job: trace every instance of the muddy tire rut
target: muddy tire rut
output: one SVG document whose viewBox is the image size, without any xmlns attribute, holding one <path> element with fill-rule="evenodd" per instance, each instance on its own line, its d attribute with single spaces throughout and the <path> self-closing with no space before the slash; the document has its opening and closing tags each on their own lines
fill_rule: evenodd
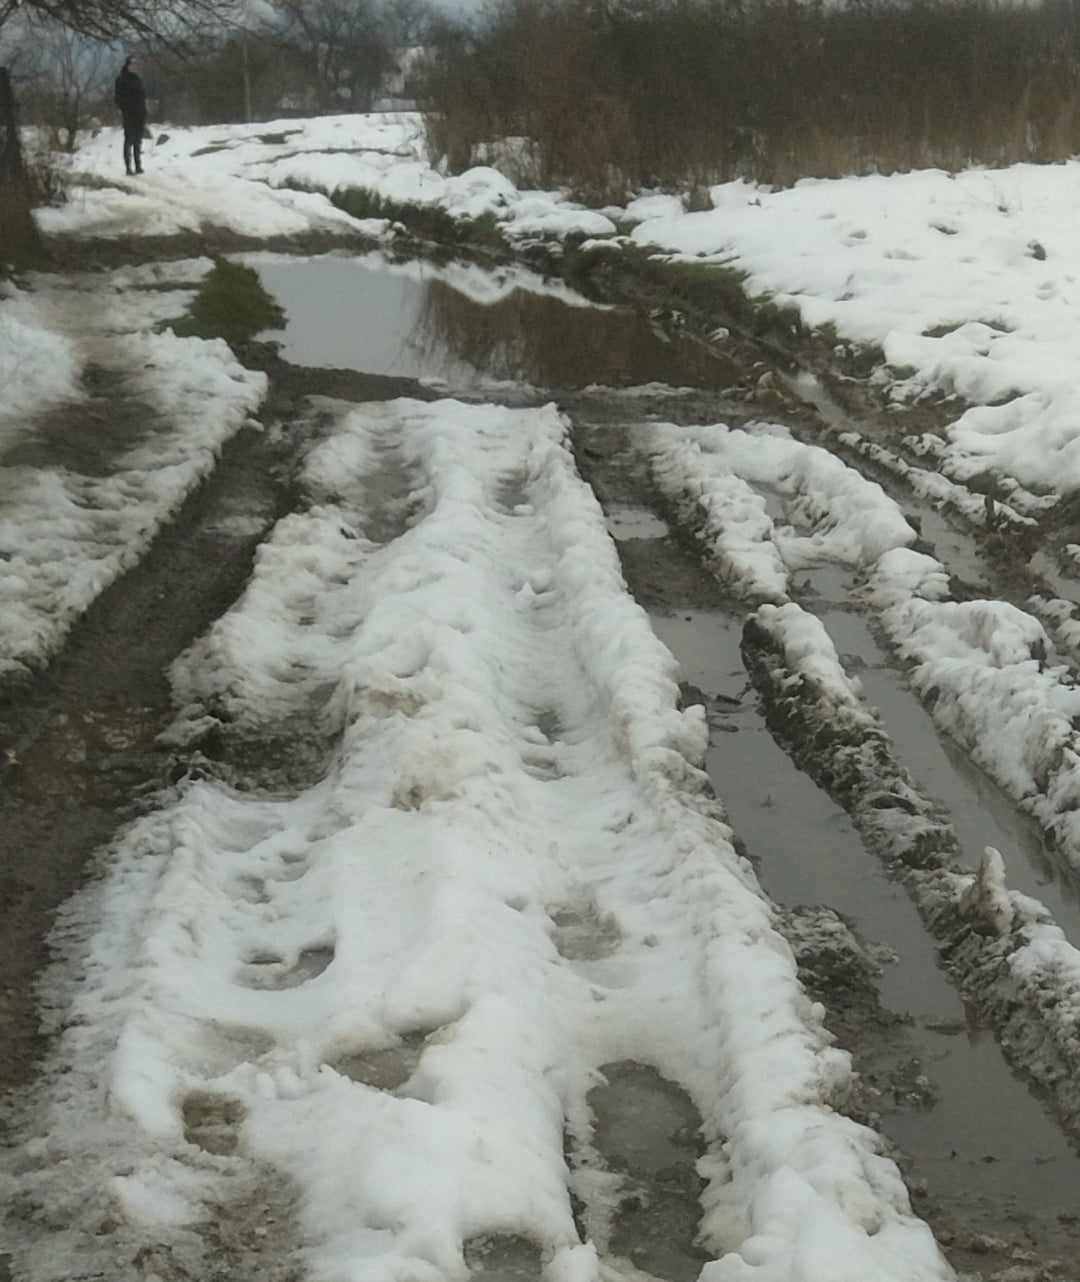
<svg viewBox="0 0 1080 1282">
<path fill-rule="evenodd" d="M 860 1072 L 848 1111 L 879 1130 L 911 1187 L 916 1212 L 930 1223 L 954 1265 L 974 1277 L 1015 1281 L 1070 1278 L 1080 1233 L 1070 1205 L 1080 1164 L 1052 1109 L 1075 1139 L 1080 1133 L 1070 1047 L 1054 1048 L 1024 1003 L 1002 1003 L 994 986 L 1006 955 L 980 926 L 977 908 L 960 915 L 933 882 L 961 852 L 948 803 L 923 790 L 885 731 L 875 737 L 794 681 L 768 638 L 720 585 L 692 527 L 660 497 L 626 429 L 626 404 L 567 395 L 579 467 L 606 509 L 629 587 L 685 668 L 684 703 L 703 703 L 710 727 L 710 774 L 744 851 L 778 905 L 777 919 L 799 962 L 801 979 Z M 0 1085 L 12 1123 L 48 1045 L 35 1003 L 35 982 L 50 960 L 48 933 L 59 905 L 96 869 L 95 859 L 128 821 L 162 803 L 177 783 L 204 774 L 256 795 L 294 796 L 324 773 L 337 741 L 304 718 L 251 731 L 219 717 L 213 730 L 179 736 L 168 669 L 240 596 L 267 531 L 297 504 L 291 480 L 297 460 L 320 432 L 321 397 L 357 402 L 430 393 L 400 381 L 294 368 L 254 346 L 247 356 L 270 369 L 273 389 L 261 434 L 247 429 L 227 446 L 215 470 L 135 568 L 100 597 L 45 673 L 0 693 L 0 810 L 2 1021 L 9 1032 L 0 1051 Z M 618 1058 L 598 1066 L 585 1121 L 567 1131 L 566 1155 L 577 1220 L 608 1259 L 663 1282 L 692 1282 L 710 1257 L 701 1244 L 702 1120 L 688 1095 L 650 1063 Z M 300 1280 L 298 1192 L 280 1172 L 244 1156 L 244 1104 L 224 1093 L 192 1091 L 182 1102 L 183 1137 L 198 1161 L 222 1174 L 222 1202 L 198 1229 L 195 1256 L 182 1260 L 144 1243 L 131 1260 L 137 1276 L 185 1279 L 200 1258 L 203 1278 Z M 616 919 L 585 900 L 549 908 L 553 940 L 564 963 L 584 968 L 616 958 L 622 939 Z M 392 1094 L 405 1088 L 437 1027 L 407 1031 L 395 1047 L 344 1051 L 328 1066 L 346 1080 Z M 528 1238 L 492 1231 L 464 1242 L 465 1267 L 488 1282 L 531 1282 L 544 1272 L 540 1249 Z M 268 996 L 313 984 L 334 962 L 334 945 L 323 941 L 286 958 L 269 950 L 249 956 L 238 982 Z M 389 545 L 409 528 L 411 483 L 392 447 L 370 475 L 373 541 Z M 761 405 L 698 396 L 635 406 L 635 414 L 738 423 L 761 416 Z M 558 781 L 559 713 L 539 708 L 530 772 L 539 781 Z M 958 570 L 1021 597 L 995 558 L 960 534 Z M 824 620 L 852 585 L 810 572 L 798 599 Z M 1046 1069 L 1022 1082 L 1004 1063 L 995 1035 L 1019 1073 L 1037 1045 Z M 522 476 L 507 476 L 502 501 L 510 514 L 527 497 Z M 268 1050 L 238 1029 L 234 1059 L 257 1059 Z M 66 451 L 65 424 L 58 420 L 38 445 Z M 261 905 L 267 889 L 254 878 L 239 890 Z M 791 424 L 806 434 L 808 416 L 800 411 Z M 217 709 L 184 709 L 189 722 Z"/>
<path fill-rule="evenodd" d="M 0 1053 L 0 1092 L 25 1085 L 44 1046 L 34 1009 L 34 979 L 49 957 L 46 938 L 55 908 L 82 882 L 92 853 L 108 841 L 118 828 L 191 770 L 219 769 L 264 785 L 311 777 L 326 749 L 315 741 L 305 755 L 295 734 L 283 734 L 276 749 L 272 740 L 192 753 L 158 740 L 176 716 L 167 674 L 170 664 L 235 601 L 247 580 L 262 537 L 294 503 L 291 476 L 300 453 L 318 437 L 319 412 L 305 397 L 319 393 L 380 399 L 419 389 L 398 380 L 366 378 L 348 371 L 305 371 L 271 359 L 273 389 L 264 409 L 265 431 L 245 429 L 226 446 L 211 477 L 191 495 L 137 566 L 104 592 L 72 630 L 63 649 L 44 673 L 0 687 L 0 857 L 5 895 L 0 896 L 0 947 L 5 977 L 0 996 L 6 1034 Z M 67 440 L 74 428 L 58 421 L 47 429 L 40 448 L 51 451 L 56 440 Z M 69 462 L 100 469 L 106 466 L 99 455 L 88 465 L 84 443 Z M 139 420 L 143 406 L 121 402 L 118 418 Z M 254 349 L 248 354 L 262 360 L 267 353 Z"/>
<path fill-rule="evenodd" d="M 784 910 L 783 923 L 807 988 L 830 1011 L 829 1025 L 854 1056 L 860 1079 L 850 1108 L 881 1129 L 908 1178 L 918 1212 L 928 1220 L 957 1268 L 978 1277 L 1069 1277 L 1079 1237 L 1066 1192 L 1080 1176 L 1072 1085 L 1072 1045 L 1055 1052 L 1051 1032 L 1039 1030 L 1038 998 L 1002 1001 L 998 984 L 1005 950 L 972 917 L 966 921 L 933 882 L 962 857 L 948 804 L 919 790 L 882 728 L 865 720 L 848 733 L 840 708 L 819 709 L 782 664 L 766 676 L 761 637 L 746 605 L 729 598 L 704 566 L 697 532 L 657 492 L 647 465 L 617 415 L 591 401 L 572 405 L 580 465 L 611 515 L 627 580 L 687 672 L 687 701 L 705 703 L 712 737 L 709 771 L 760 878 Z M 837 631 L 841 650 L 851 629 L 836 626 L 844 610 L 863 627 L 850 578 L 828 568 L 797 576 L 797 599 Z M 619 537 L 633 513 L 653 513 L 667 522 L 667 534 Z M 938 737 L 913 695 L 907 693 L 898 714 L 926 724 L 920 734 Z M 1064 925 L 1073 919 L 1072 874 L 1058 870 L 1067 887 L 1056 903 Z M 993 805 L 1014 832 L 1028 829 L 1007 798 L 997 796 Z M 854 665 L 891 662 L 866 642 L 850 658 Z M 710 420 L 739 424 L 744 407 L 712 408 Z M 956 800 L 966 797 L 971 767 L 950 784 Z M 670 405 L 660 405 L 660 416 L 680 421 Z M 1047 894 L 1044 864 L 1041 875 L 1033 890 Z M 1039 1056 L 1045 1071 L 1030 1072 Z"/>
</svg>

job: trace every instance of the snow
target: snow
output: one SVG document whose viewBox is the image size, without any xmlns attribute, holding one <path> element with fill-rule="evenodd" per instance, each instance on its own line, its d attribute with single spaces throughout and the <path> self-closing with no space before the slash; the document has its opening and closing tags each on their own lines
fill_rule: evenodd
<svg viewBox="0 0 1080 1282">
<path fill-rule="evenodd" d="M 1008 934 L 1013 924 L 1014 910 L 1008 893 L 1004 860 L 999 849 L 987 846 L 984 851 L 978 871 L 969 888 L 961 898 L 961 912 L 977 921 L 977 928 L 983 933 L 999 935 Z"/>
<path fill-rule="evenodd" d="M 322 195 L 298 191 L 258 190 L 254 183 L 208 178 L 194 184 L 188 172 L 173 174 L 148 172 L 137 179 L 116 178 L 114 187 L 82 190 L 64 206 L 37 211 L 40 228 L 47 234 L 71 234 L 116 239 L 134 235 L 167 236 L 198 232 L 213 225 L 249 237 L 293 236 L 313 232 L 359 233 L 376 237 L 386 230 L 385 220 L 358 220 L 337 209 Z"/>
<path fill-rule="evenodd" d="M 133 565 L 194 486 L 210 472 L 225 441 L 246 423 L 265 395 L 266 376 L 243 370 L 225 343 L 151 332 L 144 328 L 182 312 L 191 294 L 177 290 L 130 291 L 131 272 L 113 278 L 111 291 L 78 276 L 62 286 L 36 279 L 32 308 L 15 298 L 14 332 L 20 345 L 0 346 L 3 355 L 29 353 L 9 385 L 11 411 L 0 416 L 0 475 L 5 483 L 0 518 L 0 605 L 5 623 L 0 635 L 0 674 L 9 675 L 41 666 L 57 649 L 73 622 L 113 580 Z M 138 417 L 105 475 L 67 467 L 62 450 L 52 459 L 20 462 L 20 444 L 34 441 L 35 417 L 64 397 L 87 401 L 80 382 L 84 364 L 91 362 L 114 377 Z M 78 434 L 102 429 L 88 409 L 70 424 L 73 449 L 79 449 Z M 198 260 L 173 268 L 175 278 L 198 278 L 210 265 Z M 34 316 L 33 330 L 19 316 Z"/>
<path fill-rule="evenodd" d="M 650 1064 L 689 1093 L 703 1116 L 707 1282 L 941 1281 L 952 1276 L 874 1133 L 838 1113 L 851 1073 L 798 984 L 794 959 L 697 768 L 707 739 L 702 708 L 678 709 L 678 667 L 626 590 L 600 505 L 576 471 L 557 410 L 401 401 L 339 412 L 333 431 L 310 453 L 301 481 L 312 505 L 278 524 L 243 596 L 177 667 L 179 695 L 256 733 L 319 715 L 334 744 L 320 777 L 290 798 L 276 799 L 201 781 L 131 827 L 110 856 L 107 879 L 68 907 L 66 931 L 80 976 L 54 1061 L 47 1144 L 53 1161 L 20 1177 L 67 1225 L 35 1263 L 34 1282 L 93 1270 L 109 1248 L 94 1231 L 105 1213 L 182 1259 L 204 1204 L 225 1199 L 236 1161 L 297 1189 L 306 1267 L 325 1281 L 464 1277 L 463 1244 L 480 1234 L 523 1235 L 540 1246 L 549 1278 L 594 1279 L 610 1247 L 602 1216 L 591 1244 L 580 1245 L 568 1196 L 563 1127 L 585 1146 L 592 1136 L 586 1097 L 602 1064 L 627 1058 Z M 365 529 L 372 457 L 398 460 L 411 498 L 401 536 L 381 544 Z M 185 1139 L 184 1100 L 231 1100 L 238 1157 L 218 1158 Z M 616 923 L 617 951 L 592 960 L 559 953 L 555 910 L 595 911 Z M 359 1065 L 412 1039 L 419 1053 L 394 1090 L 365 1085 Z M 102 1088 L 89 1099 L 73 1086 L 105 1068 Z M 507 510 L 500 497 L 510 477 L 528 498 Z M 108 926 L 80 942 L 106 906 Z"/>
<path fill-rule="evenodd" d="M 660 425 L 643 430 L 642 438 L 652 457 L 654 474 L 662 489 L 677 502 L 700 506 L 711 551 L 727 566 L 737 591 L 776 601 L 787 598 L 789 572 L 827 560 L 858 566 L 875 563 L 884 552 L 914 542 L 916 535 L 896 505 L 875 482 L 868 481 L 825 449 L 796 442 L 783 428 L 768 424 L 750 425 L 745 431 L 720 424 L 691 428 Z M 771 494 L 783 499 L 786 519 L 778 523 L 768 515 L 766 495 Z"/>
<path fill-rule="evenodd" d="M 883 351 L 887 380 L 900 403 L 927 395 L 963 397 L 951 426 L 942 468 L 957 481 L 989 468 L 1038 491 L 1060 494 L 1080 486 L 1076 395 L 1070 373 L 1078 353 L 1074 283 L 1080 263 L 1069 216 L 1080 192 L 1080 163 L 1049 166 L 1017 165 L 1006 170 L 930 171 L 842 180 L 804 180 L 788 190 L 772 191 L 740 183 L 712 188 L 714 210 L 691 214 L 668 211 L 641 222 L 632 232 L 633 243 L 685 260 L 719 263 L 745 274 L 748 293 L 770 295 L 778 304 L 794 305 L 809 326 L 833 325 L 839 338 Z"/>
<path fill-rule="evenodd" d="M 109 1269 L 94 1227 L 115 1214 L 135 1240 L 166 1241 L 183 1257 L 207 1205 L 229 1199 L 230 1166 L 189 1138 L 184 1100 L 228 1100 L 241 1160 L 297 1189 L 308 1267 L 325 1280 L 464 1277 L 464 1244 L 480 1234 L 520 1235 L 540 1244 L 549 1280 L 593 1282 L 608 1268 L 618 1176 L 586 1166 L 572 1177 L 607 1207 L 581 1245 L 570 1209 L 563 1130 L 586 1155 L 593 1137 L 587 1095 L 603 1064 L 622 1057 L 652 1064 L 691 1095 L 704 1120 L 704 1282 L 917 1282 L 951 1277 L 876 1136 L 840 1113 L 851 1070 L 798 985 L 793 957 L 699 770 L 707 735 L 702 708 L 678 709 L 678 667 L 626 590 L 603 513 L 576 474 L 557 411 L 404 401 L 347 409 L 306 460 L 299 482 L 309 504 L 279 521 L 241 598 L 172 667 L 180 714 L 167 740 L 193 746 L 211 729 L 254 736 L 305 732 L 319 741 L 324 770 L 294 796 L 275 798 L 197 782 L 133 825 L 110 852 L 107 879 L 64 909 L 73 1003 L 53 1064 L 47 1121 L 25 1151 L 25 1176 L 65 1227 L 31 1262 L 34 1282 Z M 588 210 L 557 191 L 520 191 L 488 165 L 448 178 L 427 162 L 418 117 L 386 115 L 163 131 L 138 181 L 119 176 L 119 132 L 103 129 L 72 160 L 73 200 L 38 217 L 49 234 L 119 238 L 227 231 L 254 239 L 323 233 L 367 242 L 393 238 L 390 222 L 347 216 L 327 197 L 348 188 L 496 223 L 515 244 L 574 236 L 745 273 L 747 287 L 882 355 L 875 378 L 897 409 L 928 399 L 956 406 L 944 435 L 908 439 L 925 468 L 852 430 L 840 439 L 926 496 L 994 529 L 1030 524 L 1080 484 L 1075 209 L 1080 164 L 804 182 L 780 192 L 737 181 L 712 188 L 712 210 L 687 214 L 680 196 L 646 192 L 623 209 Z M 266 379 L 241 367 L 226 345 L 151 331 L 180 312 L 211 262 L 195 259 L 55 282 L 32 277 L 0 294 L 0 555 L 0 677 L 43 665 L 78 615 L 138 557 L 264 398 Z M 851 567 L 934 717 L 1080 864 L 1080 691 L 1039 619 L 1003 601 L 953 600 L 946 567 L 920 551 L 897 503 L 831 453 L 763 423 L 638 427 L 657 482 L 735 593 L 753 599 L 793 671 L 809 675 L 843 707 L 873 718 L 820 621 L 791 601 L 794 572 L 831 562 Z M 1060 1020 L 1076 1007 L 1080 962 L 1044 909 L 1009 890 L 1002 855 L 989 848 L 977 877 L 955 879 L 957 900 L 985 935 L 1012 939 L 1007 968 L 1025 993 L 1067 993 Z M 106 476 L 17 462 L 40 417 L 69 402 L 91 403 L 83 372 L 95 365 L 122 379 L 125 397 L 146 407 L 146 432 L 118 451 Z M 612 920 L 621 939 L 612 956 L 576 960 L 559 952 L 555 913 L 567 908 Z M 581 300 L 526 273 L 449 264 L 439 278 L 482 302 L 521 288 Z M 362 1067 L 383 1052 L 408 1066 L 394 1090 L 363 1083 Z M 1033 606 L 1067 639 L 1076 628 L 1063 602 Z M 382 503 L 401 536 L 381 543 L 368 514 Z M 403 490 L 387 499 L 373 473 L 389 459 Z M 964 487 L 991 472 L 994 504 Z M 528 497 L 509 510 L 499 496 L 509 482 Z"/>
<path fill-rule="evenodd" d="M 911 681 L 926 696 L 933 692 L 933 717 L 1012 795 L 1051 832 L 1067 860 L 1080 867 L 1080 827 L 1074 815 L 1080 800 L 1080 746 L 1074 724 L 1080 713 L 1080 692 L 1065 665 L 1047 665 L 1052 646 L 1039 620 L 1002 601 L 929 601 L 913 598 L 896 602 L 883 611 L 883 622 L 902 654 L 914 662 Z M 884 584 L 887 594 L 895 586 Z"/>
<path fill-rule="evenodd" d="M 739 180 L 711 188 L 712 209 L 688 214 L 681 196 L 648 191 L 622 209 L 588 210 L 559 191 L 517 190 L 497 169 L 482 165 L 448 178 L 429 163 L 419 115 L 375 115 L 165 130 L 148 150 L 147 174 L 134 181 L 119 175 L 119 131 L 107 128 L 83 143 L 73 163 L 74 199 L 67 207 L 39 215 L 47 231 L 112 237 L 190 232 L 217 225 L 249 237 L 293 236 L 315 231 L 380 240 L 394 233 L 384 219 L 355 220 L 333 206 L 327 196 L 349 188 L 361 189 L 386 202 L 437 207 L 457 219 L 491 218 L 511 242 L 558 241 L 574 235 L 618 253 L 624 244 L 677 260 L 728 268 L 745 275 L 747 291 L 796 308 L 810 327 L 832 326 L 842 341 L 882 352 L 877 378 L 900 407 L 927 397 L 957 400 L 940 461 L 943 474 L 961 484 L 987 470 L 1049 501 L 1080 486 L 1080 416 L 1070 373 L 1080 349 L 1073 284 L 1080 266 L 1069 214 L 1080 194 L 1080 162 L 951 173 L 936 170 L 839 180 L 805 180 L 778 192 Z M 632 223 L 629 238 L 615 235 Z"/>
<path fill-rule="evenodd" d="M 493 218 L 505 222 L 507 235 L 514 240 L 560 239 L 568 235 L 605 236 L 616 230 L 608 217 L 565 199 L 561 192 L 519 192 L 493 168 L 479 165 L 461 175 L 445 177 L 427 163 L 419 115 L 404 113 L 278 121 L 255 125 L 176 128 L 166 125 L 146 149 L 144 175 L 129 180 L 120 170 L 121 131 L 105 128 L 83 143 L 72 163 L 72 199 L 62 208 L 37 211 L 40 225 L 47 233 L 115 238 L 137 235 L 169 236 L 219 227 L 250 238 L 298 236 L 314 232 L 379 240 L 393 236 L 391 225 L 383 218 L 356 219 L 335 207 L 328 197 L 349 189 L 362 189 L 385 203 L 439 207 L 455 219 Z"/>
<path fill-rule="evenodd" d="M 786 664 L 794 671 L 807 676 L 830 691 L 839 702 L 848 702 L 861 697 L 861 688 L 857 679 L 848 676 L 841 665 L 831 638 L 820 620 L 792 601 L 779 607 L 767 604 L 760 607 L 755 617 L 771 633 L 780 639 Z"/>
<path fill-rule="evenodd" d="M 47 406 L 78 395 L 79 360 L 71 340 L 47 327 L 31 296 L 12 287 L 4 290 L 0 286 L 0 385 L 4 390 L 3 402 L 0 406 L 0 445 L 5 444 L 23 417 L 41 411 Z"/>
</svg>

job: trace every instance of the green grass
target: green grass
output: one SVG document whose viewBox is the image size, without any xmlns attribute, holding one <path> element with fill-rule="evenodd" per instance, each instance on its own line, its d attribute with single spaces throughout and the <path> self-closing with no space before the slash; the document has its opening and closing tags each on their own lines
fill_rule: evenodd
<svg viewBox="0 0 1080 1282">
<path fill-rule="evenodd" d="M 203 281 L 185 316 L 170 326 L 177 335 L 225 339 L 231 346 L 252 341 L 260 332 L 285 328 L 286 313 L 264 288 L 255 269 L 218 257 L 213 268 Z"/>
</svg>

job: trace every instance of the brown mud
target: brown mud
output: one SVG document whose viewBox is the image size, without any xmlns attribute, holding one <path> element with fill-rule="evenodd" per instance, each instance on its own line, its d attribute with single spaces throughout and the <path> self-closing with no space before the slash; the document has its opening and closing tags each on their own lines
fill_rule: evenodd
<svg viewBox="0 0 1080 1282">
<path fill-rule="evenodd" d="M 929 1221 L 956 1266 L 973 1277 L 1015 1282 L 1070 1278 L 1080 1239 L 1069 1205 L 1080 1167 L 1040 1102 L 1005 1070 L 993 1038 L 950 989 L 902 888 L 888 879 L 845 814 L 776 746 L 737 651 L 742 617 L 710 573 L 692 534 L 671 520 L 629 447 L 625 423 L 650 416 L 684 422 L 783 420 L 805 439 L 829 435 L 811 410 L 787 396 L 773 371 L 799 365 L 827 373 L 822 344 L 783 316 L 748 312 L 729 290 L 715 307 L 697 288 L 617 281 L 618 299 L 651 328 L 668 329 L 675 349 L 695 347 L 708 376 L 687 396 L 621 402 L 616 394 L 581 390 L 582 376 L 561 381 L 542 360 L 530 369 L 572 414 L 579 467 L 600 496 L 618 541 L 628 584 L 687 670 L 686 700 L 705 703 L 712 733 L 709 769 L 728 806 L 740 841 L 773 898 L 809 991 L 827 1006 L 830 1029 L 852 1054 L 859 1074 L 851 1106 L 856 1116 L 880 1128 L 907 1176 L 917 1212 Z M 295 502 L 292 470 L 318 424 L 305 400 L 311 395 L 358 401 L 433 394 L 419 383 L 343 369 L 290 365 L 272 344 L 237 344 L 238 358 L 272 379 L 262 433 L 245 430 L 225 448 L 218 467 L 132 571 L 102 594 L 46 671 L 0 691 L 0 748 L 10 754 L 0 769 L 0 967 L 0 1018 L 9 1034 L 0 1045 L 0 1091 L 12 1093 L 29 1084 L 44 1046 L 34 1006 L 33 980 L 49 959 L 47 935 L 56 907 L 81 883 L 94 850 L 191 770 L 237 770 L 248 779 L 287 781 L 311 769 L 310 745 L 203 743 L 198 762 L 158 742 L 173 716 L 167 667 L 241 593 L 260 539 Z M 590 1101 L 601 1123 L 607 1165 L 640 1182 L 649 1203 L 671 1211 L 635 1226 L 632 1196 L 614 1227 L 616 1251 L 675 1282 L 695 1277 L 702 1261 L 694 1242 L 697 1193 L 687 1118 L 655 1142 L 680 1148 L 671 1189 L 649 1189 L 648 1161 L 619 1148 L 639 1098 L 662 1100 L 670 1088 L 645 1065 L 609 1065 L 608 1088 Z M 467 1251 L 470 1269 L 498 1280 L 537 1276 L 535 1249 L 521 1238 L 474 1240 Z M 140 260 L 250 249 L 341 250 L 341 237 L 255 244 L 218 236 L 140 245 Z M 225 1103 L 193 1100 L 186 1121 L 208 1152 L 228 1153 L 238 1124 Z M 854 357 L 840 390 L 866 433 L 896 431 Z M 1024 557 L 974 534 L 978 570 L 991 585 L 1024 578 Z M 131 265 L 130 245 L 54 246 L 57 269 Z M 491 326 L 469 338 L 464 310 L 445 307 L 428 321 L 442 338 L 472 345 L 481 363 L 495 338 Z M 234 1277 L 256 1275 L 260 1251 L 233 1244 Z M 47 426 L 34 449 L 64 449 L 63 418 Z M 922 406 L 904 424 L 944 421 L 955 407 Z M 669 382 L 681 364 L 665 351 L 655 365 Z M 616 283 L 591 280 L 591 290 L 615 298 Z M 707 334 L 730 322 L 730 338 L 713 342 Z M 67 465 L 89 470 L 95 459 L 69 457 Z M 544 359 L 566 346 L 552 338 Z"/>
</svg>

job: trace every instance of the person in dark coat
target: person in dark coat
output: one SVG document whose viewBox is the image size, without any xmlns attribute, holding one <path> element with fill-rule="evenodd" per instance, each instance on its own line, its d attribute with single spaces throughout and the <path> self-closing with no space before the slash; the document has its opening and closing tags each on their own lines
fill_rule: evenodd
<svg viewBox="0 0 1080 1282">
<path fill-rule="evenodd" d="M 127 57 L 115 84 L 115 103 L 121 113 L 124 132 L 123 155 L 127 174 L 142 174 L 142 144 L 147 115 L 145 90 L 142 78 L 133 70 L 134 54 Z"/>
</svg>

